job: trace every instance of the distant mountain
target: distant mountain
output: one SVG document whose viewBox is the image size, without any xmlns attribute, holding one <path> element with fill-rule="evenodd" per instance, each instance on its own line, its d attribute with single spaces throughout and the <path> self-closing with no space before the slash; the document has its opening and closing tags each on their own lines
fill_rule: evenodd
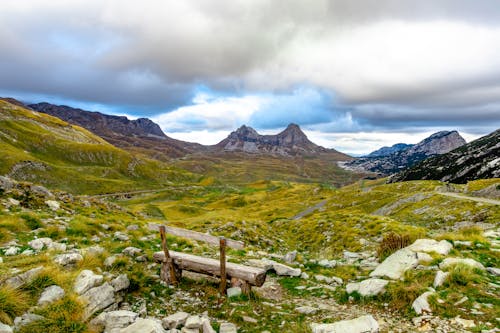
<svg viewBox="0 0 500 333">
<path fill-rule="evenodd" d="M 120 116 L 107 115 L 99 112 L 92 112 L 66 106 L 58 106 L 47 103 L 29 104 L 31 109 L 51 115 L 73 124 L 83 127 L 116 146 L 137 153 L 142 153 L 158 160 L 167 161 L 172 158 L 185 156 L 187 154 L 202 149 L 203 145 L 176 140 L 165 135 L 158 124 L 146 118 L 141 118 L 134 120 L 130 120 L 126 117 Z"/>
<path fill-rule="evenodd" d="M 364 157 L 381 157 L 388 156 L 394 153 L 405 150 L 415 145 L 412 144 L 398 143 L 390 147 L 385 146 L 377 150 L 372 152 Z"/>
<path fill-rule="evenodd" d="M 421 161 L 433 156 L 446 153 L 467 143 L 457 131 L 441 131 L 433 134 L 417 144 L 413 145 L 406 149 L 397 151 L 385 156 L 375 157 L 368 157 L 360 158 L 344 164 L 344 167 L 351 170 L 376 172 L 382 175 L 389 175 L 410 167 Z"/>
<path fill-rule="evenodd" d="M 285 130 L 275 135 L 261 135 L 252 128 L 244 125 L 232 133 L 225 139 L 213 147 L 220 151 L 233 152 L 238 152 L 268 154 L 287 156 L 307 155 L 328 154 L 336 154 L 339 160 L 348 160 L 352 158 L 347 155 L 343 154 L 333 149 L 328 149 L 317 145 L 310 141 L 297 124 L 289 124 Z"/>
<path fill-rule="evenodd" d="M 500 129 L 492 133 L 469 143 L 442 155 L 436 156 L 421 162 L 413 167 L 391 177 L 390 181 L 395 182 L 408 180 L 427 179 L 446 181 L 457 183 L 465 183 L 471 180 L 486 178 L 500 178 Z"/>
</svg>

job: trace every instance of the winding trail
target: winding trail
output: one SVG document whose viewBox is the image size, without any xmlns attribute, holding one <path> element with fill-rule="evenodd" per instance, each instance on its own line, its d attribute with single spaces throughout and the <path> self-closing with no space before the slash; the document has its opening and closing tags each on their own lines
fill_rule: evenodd
<svg viewBox="0 0 500 333">
<path fill-rule="evenodd" d="M 311 213 L 322 208 L 327 202 L 326 198 L 325 200 L 322 201 L 313 206 L 310 207 L 291 218 L 291 220 L 298 220 Z"/>
<path fill-rule="evenodd" d="M 488 199 L 490 198 L 477 197 L 467 196 L 465 195 L 452 192 L 437 192 L 437 194 L 441 195 L 455 198 L 460 199 L 473 201 L 490 204 L 496 205 L 500 205 L 500 200 Z"/>
</svg>

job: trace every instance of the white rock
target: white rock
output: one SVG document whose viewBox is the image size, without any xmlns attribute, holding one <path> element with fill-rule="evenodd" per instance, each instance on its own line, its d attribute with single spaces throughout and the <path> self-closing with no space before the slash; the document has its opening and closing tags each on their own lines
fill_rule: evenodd
<svg viewBox="0 0 500 333">
<path fill-rule="evenodd" d="M 186 320 L 184 327 L 188 328 L 189 329 L 198 329 L 200 328 L 202 324 L 201 319 L 199 316 L 189 316 Z"/>
<path fill-rule="evenodd" d="M 60 203 L 54 200 L 49 200 L 45 201 L 45 203 L 51 210 L 56 211 L 60 209 Z"/>
<path fill-rule="evenodd" d="M 29 249 L 24 250 L 21 254 L 24 255 L 29 256 L 34 254 L 34 251 Z"/>
<path fill-rule="evenodd" d="M 486 270 L 491 274 L 496 276 L 500 276 L 500 270 L 499 268 L 491 267 L 487 267 Z M 1 259 L 0 261 L 1 263 Z"/>
<path fill-rule="evenodd" d="M 472 247 L 472 242 L 470 241 L 454 241 L 454 245 L 456 246 L 471 247 Z"/>
<path fill-rule="evenodd" d="M 37 304 L 41 306 L 54 302 L 63 298 L 65 294 L 65 291 L 60 287 L 56 285 L 53 285 L 46 288 L 45 288 L 40 297 Z"/>
<path fill-rule="evenodd" d="M 138 316 L 138 314 L 134 312 L 125 310 L 119 310 L 117 311 L 103 312 L 91 321 L 91 326 L 99 328 L 104 329 L 104 333 L 118 333 L 124 328 L 129 326 L 134 323 Z"/>
<path fill-rule="evenodd" d="M 96 256 L 101 254 L 104 253 L 105 249 L 102 247 L 98 245 L 93 245 L 95 246 L 91 246 L 84 249 L 82 249 L 82 253 L 83 253 L 86 255 L 91 255 Z"/>
<path fill-rule="evenodd" d="M 202 333 L 217 333 L 213 328 L 211 325 L 210 320 L 207 318 L 202 318 Z"/>
<path fill-rule="evenodd" d="M 337 264 L 338 263 L 334 260 L 321 259 L 318 263 L 319 266 L 327 268 L 332 268 L 336 266 Z"/>
<path fill-rule="evenodd" d="M 170 329 L 177 328 L 184 325 L 186 321 L 189 316 L 189 314 L 185 312 L 178 312 L 176 313 L 166 317 L 162 320 L 162 324 L 165 329 Z"/>
<path fill-rule="evenodd" d="M 297 251 L 294 251 L 286 253 L 284 257 L 283 256 L 283 261 L 290 264 L 291 262 L 292 264 L 295 260 L 297 255 Z"/>
<path fill-rule="evenodd" d="M 27 271 L 23 273 L 13 277 L 6 280 L 5 283 L 6 284 L 13 288 L 17 288 L 23 285 L 32 281 L 34 277 L 35 277 L 42 271 L 44 267 L 43 266 L 39 266 L 39 267 L 34 268 Z"/>
<path fill-rule="evenodd" d="M 276 272 L 277 275 L 282 276 L 287 276 L 298 277 L 302 274 L 301 269 L 297 268 L 293 268 L 279 263 L 273 263 L 273 268 Z"/>
<path fill-rule="evenodd" d="M 378 265 L 374 271 L 370 273 L 370 277 L 386 277 L 392 279 L 399 279 L 403 276 L 404 272 L 410 269 L 415 268 L 418 264 L 418 260 L 416 254 L 412 251 L 406 248 L 404 248 L 394 253 L 387 258 L 379 265 Z"/>
<path fill-rule="evenodd" d="M 114 238 L 115 238 L 121 241 L 128 241 L 129 239 L 128 235 L 124 233 L 120 232 L 118 232 L 118 231 L 114 233 Z"/>
<path fill-rule="evenodd" d="M 12 327 L 9 326 L 0 322 L 0 333 L 12 333 L 13 331 Z"/>
<path fill-rule="evenodd" d="M 54 262 L 62 266 L 66 266 L 75 264 L 78 262 L 83 260 L 83 256 L 78 253 L 68 253 L 64 254 L 60 254 L 54 258 Z"/>
<path fill-rule="evenodd" d="M 458 316 L 454 318 L 453 321 L 460 325 L 464 328 L 473 328 L 476 326 L 474 321 L 473 320 L 469 320 L 463 319 Z"/>
<path fill-rule="evenodd" d="M 236 325 L 235 325 L 231 323 L 221 323 L 219 331 L 219 333 L 237 333 L 237 329 Z"/>
<path fill-rule="evenodd" d="M 121 330 L 120 333 L 166 333 L 162 326 L 160 321 L 154 319 L 148 318 L 144 319 L 139 317 L 134 323 L 127 327 Z"/>
<path fill-rule="evenodd" d="M 43 246 L 48 247 L 53 242 L 51 238 L 39 238 L 37 239 L 33 239 L 32 241 L 28 242 L 28 245 L 35 250 L 38 251 L 42 250 L 45 247 Z"/>
<path fill-rule="evenodd" d="M 361 259 L 362 255 L 356 252 L 344 251 L 343 250 L 343 255 L 344 259 L 348 260 L 352 260 Z"/>
<path fill-rule="evenodd" d="M 114 289 L 109 283 L 105 283 L 101 286 L 92 288 L 86 292 L 81 296 L 82 300 L 87 302 L 84 313 L 84 318 L 87 319 L 91 317 L 95 313 L 104 309 L 108 307 L 115 302 Z"/>
<path fill-rule="evenodd" d="M 320 324 L 312 323 L 311 326 L 313 333 L 375 333 L 379 332 L 379 325 L 377 321 L 370 315 L 366 315 L 350 320 L 345 320 L 330 324 Z"/>
<path fill-rule="evenodd" d="M 118 259 L 118 256 L 114 255 L 107 257 L 104 261 L 104 266 L 107 268 L 111 268 L 116 260 Z"/>
<path fill-rule="evenodd" d="M 318 310 L 319 309 L 309 306 L 303 306 L 295 308 L 295 312 L 296 311 L 299 313 L 308 315 L 316 313 Z"/>
<path fill-rule="evenodd" d="M 8 198 L 7 200 L 10 205 L 13 206 L 18 206 L 20 205 L 20 201 L 12 198 Z"/>
<path fill-rule="evenodd" d="M 358 292 L 361 296 L 366 297 L 374 296 L 379 294 L 385 292 L 385 288 L 389 281 L 381 279 L 374 278 L 368 279 L 363 281 L 359 283 L 351 283 L 347 284 L 346 289 L 347 293 Z"/>
<path fill-rule="evenodd" d="M 419 263 L 427 263 L 432 262 L 433 258 L 428 254 L 424 252 L 417 252 L 417 258 Z"/>
<path fill-rule="evenodd" d="M 81 295 L 91 289 L 103 283 L 103 276 L 95 274 L 92 270 L 82 270 L 76 279 L 74 286 L 74 290 L 77 294 Z"/>
<path fill-rule="evenodd" d="M 122 274 L 120 275 L 111 281 L 111 284 L 116 292 L 121 291 L 128 288 L 130 286 L 130 282 L 126 274 Z"/>
<path fill-rule="evenodd" d="M 232 287 L 227 289 L 227 296 L 228 298 L 237 297 L 241 295 L 242 293 L 242 289 L 239 287 Z"/>
<path fill-rule="evenodd" d="M 191 328 L 183 327 L 180 332 L 183 333 L 199 333 L 199 328 Z M 171 332 L 172 331 L 168 332 L 171 333 Z"/>
<path fill-rule="evenodd" d="M 131 225 L 127 226 L 127 228 L 126 229 L 130 231 L 134 231 L 139 229 L 139 226 L 134 224 L 135 225 Z"/>
<path fill-rule="evenodd" d="M 436 288 L 442 286 L 449 274 L 448 272 L 444 272 L 440 270 L 436 272 L 436 275 L 433 283 L 433 287 Z"/>
<path fill-rule="evenodd" d="M 309 275 L 305 272 L 302 272 L 300 277 L 301 279 L 305 279 L 305 280 L 309 279 Z"/>
<path fill-rule="evenodd" d="M 134 247 L 126 247 L 126 248 L 122 250 L 122 253 L 130 257 L 135 257 L 141 254 L 142 252 L 142 250 L 138 248 Z"/>
<path fill-rule="evenodd" d="M 416 298 L 412 304 L 412 307 L 418 315 L 420 315 L 424 313 L 428 314 L 432 313 L 432 311 L 428 302 L 428 297 L 434 293 L 435 292 L 428 291 Z"/>
<path fill-rule="evenodd" d="M 20 248 L 12 246 L 13 247 L 10 247 L 6 250 L 5 250 L 4 254 L 7 256 L 13 256 L 19 254 L 20 250 Z"/>
<path fill-rule="evenodd" d="M 0 264 L 3 263 L 3 259 L 4 258 L 0 257 Z"/>
<path fill-rule="evenodd" d="M 439 242 L 435 240 L 431 239 L 417 239 L 414 243 L 407 247 L 409 249 L 415 252 L 424 252 L 428 253 L 431 252 L 435 252 L 441 255 L 448 255 L 453 247 L 453 245 L 445 240 Z"/>
<path fill-rule="evenodd" d="M 33 322 L 45 319 L 44 317 L 36 314 L 30 313 L 26 313 L 21 316 L 14 319 L 14 328 L 13 330 L 17 332 L 20 328 L 29 324 Z"/>
<path fill-rule="evenodd" d="M 462 258 L 445 258 L 441 263 L 439 266 L 442 269 L 446 269 L 454 265 L 461 264 L 465 265 L 482 270 L 485 270 L 485 268 L 482 264 L 478 262 L 473 259 L 467 258 L 466 259 Z"/>
<path fill-rule="evenodd" d="M 47 248 L 48 250 L 53 251 L 63 252 L 66 251 L 67 247 L 67 245 L 63 243 L 55 242 L 53 242 L 49 244 L 48 243 Z"/>
</svg>

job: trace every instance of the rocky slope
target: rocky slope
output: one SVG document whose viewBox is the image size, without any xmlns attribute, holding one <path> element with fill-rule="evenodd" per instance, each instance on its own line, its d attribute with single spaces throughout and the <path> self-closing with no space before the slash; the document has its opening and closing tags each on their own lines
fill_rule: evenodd
<svg viewBox="0 0 500 333">
<path fill-rule="evenodd" d="M 460 135 L 457 131 L 444 131 L 435 133 L 418 143 L 403 150 L 397 151 L 385 156 L 360 158 L 344 164 L 344 167 L 354 170 L 364 170 L 378 173 L 382 175 L 387 175 L 395 173 L 412 166 L 421 161 L 433 156 L 446 153 L 465 144 L 465 140 Z"/>
<path fill-rule="evenodd" d="M 200 150 L 203 146 L 174 139 L 166 136 L 158 125 L 149 119 L 145 118 L 141 118 L 134 120 L 130 120 L 126 117 L 120 116 L 107 115 L 99 112 L 92 112 L 65 106 L 59 106 L 46 103 L 30 104 L 29 107 L 37 111 L 52 115 L 72 124 L 78 125 L 85 128 L 116 146 L 131 151 L 139 153 L 143 153 L 153 158 L 165 161 L 169 160 L 173 157 L 180 157 L 192 152 Z"/>
<path fill-rule="evenodd" d="M 405 150 L 413 146 L 413 144 L 398 143 L 390 147 L 385 146 L 375 151 L 374 151 L 364 157 L 379 157 L 388 156 L 394 153 Z"/>
<path fill-rule="evenodd" d="M 451 151 L 445 154 L 428 159 L 418 164 L 411 168 L 391 177 L 390 181 L 395 182 L 407 180 L 430 179 L 445 181 L 456 183 L 465 183 L 470 180 L 489 178 L 500 178 L 500 129 L 492 133 L 467 144 Z"/>
<path fill-rule="evenodd" d="M 244 125 L 232 133 L 225 139 L 213 147 L 220 151 L 233 152 L 243 152 L 255 154 L 270 154 L 286 156 L 325 154 L 336 154 L 339 160 L 348 160 L 350 157 L 333 149 L 327 149 L 311 142 L 297 124 L 289 124 L 287 128 L 281 132 L 275 135 L 261 135 L 252 128 Z"/>
</svg>

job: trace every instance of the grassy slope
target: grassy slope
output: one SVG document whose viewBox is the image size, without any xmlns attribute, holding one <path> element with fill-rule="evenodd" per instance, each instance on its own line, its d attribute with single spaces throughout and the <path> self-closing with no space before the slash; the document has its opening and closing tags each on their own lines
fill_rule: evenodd
<svg viewBox="0 0 500 333">
<path fill-rule="evenodd" d="M 73 126 L 57 118 L 18 107 L 4 101 L 0 101 L 0 165 L 0 174 L 9 174 L 15 178 L 41 183 L 49 187 L 57 188 L 80 194 L 85 193 L 98 193 L 120 191 L 133 189 L 157 187 L 174 182 L 183 182 L 193 179 L 191 174 L 155 161 L 142 158 L 138 159 L 133 155 L 109 144 L 100 138 L 77 126 Z"/>
</svg>

